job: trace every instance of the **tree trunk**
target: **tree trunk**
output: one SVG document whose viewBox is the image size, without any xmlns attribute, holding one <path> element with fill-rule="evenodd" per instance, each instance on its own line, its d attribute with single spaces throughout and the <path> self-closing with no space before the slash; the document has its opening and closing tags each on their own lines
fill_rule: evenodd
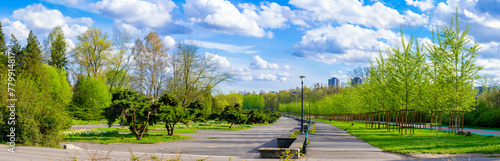
<svg viewBox="0 0 500 161">
<path fill-rule="evenodd" d="M 229 128 L 232 128 L 235 123 L 233 122 L 232 122 Z"/>
</svg>

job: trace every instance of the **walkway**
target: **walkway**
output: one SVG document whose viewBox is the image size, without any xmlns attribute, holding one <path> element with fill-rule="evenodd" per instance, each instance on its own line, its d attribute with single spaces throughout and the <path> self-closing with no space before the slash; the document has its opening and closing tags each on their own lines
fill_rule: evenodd
<svg viewBox="0 0 500 161">
<path fill-rule="evenodd" d="M 397 160 L 404 159 L 403 157 L 385 152 L 373 146 L 362 140 L 360 140 L 356 137 L 351 135 L 347 132 L 329 124 L 321 122 L 315 122 L 316 130 L 316 134 L 311 134 L 309 138 L 310 142 L 308 149 L 307 156 L 300 160 L 366 160 Z"/>
</svg>

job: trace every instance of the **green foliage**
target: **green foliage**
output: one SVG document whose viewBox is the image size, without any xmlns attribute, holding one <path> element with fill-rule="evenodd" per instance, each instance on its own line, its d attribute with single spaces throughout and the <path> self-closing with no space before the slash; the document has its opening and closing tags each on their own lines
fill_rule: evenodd
<svg viewBox="0 0 500 161">
<path fill-rule="evenodd" d="M 214 99 L 215 99 L 216 106 L 215 107 L 212 111 L 213 112 L 222 112 L 226 106 L 229 106 L 237 104 L 243 104 L 243 100 L 244 98 L 242 94 L 240 93 L 234 93 L 232 92 L 228 94 L 222 94 L 216 95 Z"/>
<path fill-rule="evenodd" d="M 56 102 L 59 102 L 66 106 L 71 102 L 73 93 L 72 92 L 71 87 L 66 77 L 66 72 L 62 69 L 57 69 L 53 67 L 45 65 L 43 65 L 46 75 L 48 78 L 49 87 L 51 90 L 51 94 L 53 98 L 54 98 Z"/>
<path fill-rule="evenodd" d="M 51 55 L 48 61 L 48 65 L 53 66 L 55 66 L 60 69 L 66 69 L 66 66 L 68 62 L 66 55 L 66 42 L 64 33 L 61 27 L 57 26 L 50 32 L 45 42 L 44 41 L 46 48 L 47 52 Z"/>
<path fill-rule="evenodd" d="M 21 71 L 25 71 L 29 76 L 34 77 L 38 76 L 41 66 L 42 62 L 41 55 L 41 48 L 36 36 L 33 31 L 30 31 L 30 32 L 28 36 L 26 48 L 25 46 L 22 51 L 22 55 L 20 58 L 21 66 L 19 66 Z"/>
<path fill-rule="evenodd" d="M 243 96 L 243 109 L 249 109 L 247 110 L 254 109 L 264 109 L 265 107 L 265 101 L 263 97 L 264 96 L 256 95 L 246 95 L 248 96 Z"/>
<path fill-rule="evenodd" d="M 74 49 L 73 48 L 75 58 L 80 67 L 79 71 L 81 75 L 91 76 L 95 78 L 102 78 L 104 68 L 112 47 L 112 42 L 108 38 L 108 34 L 104 33 L 99 29 L 94 28 L 90 28 L 83 34 L 78 36 L 79 41 Z"/>
<path fill-rule="evenodd" d="M 16 88 L 15 123 L 12 124 L 16 131 L 16 143 L 28 145 L 56 147 L 62 139 L 59 133 L 59 131 L 70 127 L 70 120 L 65 109 L 69 99 L 66 94 L 71 94 L 68 84 L 61 82 L 60 76 L 65 77 L 63 72 L 58 72 L 51 67 L 41 68 L 41 73 L 36 77 L 32 77 L 25 73 L 18 74 L 15 82 Z M 8 124 L 8 118 L 11 113 L 7 107 L 12 102 L 7 102 L 7 75 L 3 72 L 0 76 L 1 80 L 0 92 L 2 96 L 0 99 L 0 106 L 2 109 L 0 112 L 0 117 L 2 120 L 0 124 L 0 137 L 3 141 L 7 141 L 6 135 L 8 135 L 7 131 L 12 126 Z"/>
<path fill-rule="evenodd" d="M 168 131 L 168 135 L 174 135 L 175 125 L 180 122 L 185 122 L 185 123 L 189 122 L 190 118 L 191 118 L 189 114 L 188 109 L 182 107 L 179 100 L 174 96 L 170 94 L 167 93 L 160 97 L 160 98 L 157 103 L 159 104 L 160 108 L 157 114 L 156 115 L 159 119 L 160 121 L 164 121 L 165 123 L 165 127 Z"/>
<path fill-rule="evenodd" d="M 0 21 L 0 52 L 4 54 L 6 54 L 6 53 L 8 49 L 6 45 L 5 36 L 5 34 L 3 32 L 2 25 Z"/>
<path fill-rule="evenodd" d="M 106 84 L 99 80 L 92 77 L 80 77 L 77 82 L 75 86 L 74 94 L 72 104 L 72 106 L 69 106 L 69 110 L 72 116 L 79 119 L 86 120 L 99 120 L 103 118 L 102 115 L 104 108 L 110 106 L 112 97 L 109 92 L 109 88 Z"/>
</svg>

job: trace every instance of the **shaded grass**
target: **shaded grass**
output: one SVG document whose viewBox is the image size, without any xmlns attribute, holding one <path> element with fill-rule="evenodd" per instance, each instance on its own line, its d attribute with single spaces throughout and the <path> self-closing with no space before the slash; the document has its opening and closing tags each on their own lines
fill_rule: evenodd
<svg viewBox="0 0 500 161">
<path fill-rule="evenodd" d="M 169 135 L 164 135 L 144 134 L 142 139 L 141 140 L 137 140 L 135 135 L 133 134 L 124 134 L 110 133 L 110 134 L 88 135 L 72 135 L 64 136 L 64 141 L 86 142 L 95 143 L 109 144 L 110 143 L 150 143 L 150 144 L 166 142 L 182 140 L 186 140 L 192 137 L 187 136 L 177 135 L 167 136 Z"/>
<path fill-rule="evenodd" d="M 128 126 L 125 126 L 121 127 L 102 127 L 94 128 L 94 129 L 102 131 L 110 131 L 127 132 L 131 132 L 128 128 Z M 174 131 L 174 135 L 176 133 L 195 133 L 199 132 L 197 130 L 183 129 L 175 129 Z M 161 128 L 153 128 L 149 130 L 148 133 L 168 133 L 168 131 Z"/>
<path fill-rule="evenodd" d="M 71 124 L 74 125 L 84 125 L 99 124 L 107 124 L 108 121 L 104 119 L 102 120 L 92 120 L 88 121 L 82 120 L 72 120 Z M 119 124 L 119 121 L 117 120 L 112 124 Z"/>
<path fill-rule="evenodd" d="M 496 153 L 500 152 L 500 137 L 489 137 L 481 135 L 475 135 L 469 136 L 450 134 L 444 131 L 433 131 L 422 129 L 415 129 L 415 134 L 400 135 L 396 129 L 390 132 L 385 129 L 378 129 L 366 127 L 364 123 L 358 122 L 353 122 L 347 123 L 336 121 L 331 121 L 324 119 L 314 119 L 314 120 L 320 121 L 334 125 L 349 132 L 351 134 L 383 150 L 390 152 L 403 153 L 403 154 L 414 153 L 452 154 L 475 153 Z M 350 123 L 354 123 L 353 127 Z"/>
<path fill-rule="evenodd" d="M 209 121 L 205 123 L 191 123 L 187 125 L 185 124 L 177 124 L 175 127 L 176 130 L 181 129 L 201 130 L 214 130 L 231 131 L 235 131 L 249 129 L 254 127 L 250 125 L 239 124 L 235 124 L 232 128 L 228 128 L 230 127 L 230 123 L 219 121 Z M 165 123 L 160 123 L 156 124 L 151 126 L 153 128 L 165 128 Z"/>
</svg>

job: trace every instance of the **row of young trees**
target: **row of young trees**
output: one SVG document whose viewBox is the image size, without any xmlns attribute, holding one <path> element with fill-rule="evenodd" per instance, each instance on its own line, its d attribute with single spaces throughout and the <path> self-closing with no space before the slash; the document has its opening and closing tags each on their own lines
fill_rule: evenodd
<svg viewBox="0 0 500 161">
<path fill-rule="evenodd" d="M 423 112 L 440 111 L 446 112 L 452 110 L 469 111 L 474 108 L 476 91 L 474 84 L 479 78 L 477 72 L 483 68 L 475 63 L 475 58 L 478 54 L 479 43 L 472 43 L 468 35 L 470 28 L 468 27 L 464 30 L 460 30 L 457 14 L 452 20 L 449 26 L 445 26 L 440 29 L 436 28 L 432 43 L 420 44 L 414 36 L 406 40 L 401 30 L 401 46 L 387 49 L 385 55 L 381 52 L 379 58 L 371 65 L 369 73 L 362 85 L 343 88 L 338 94 L 329 95 L 318 101 L 313 101 L 309 98 L 312 113 L 322 115 L 345 114 L 356 114 L 380 111 L 392 111 L 404 109 L 412 109 Z M 289 112 L 298 112 L 299 108 L 294 104 L 284 104 L 280 107 L 280 111 Z"/>
</svg>

